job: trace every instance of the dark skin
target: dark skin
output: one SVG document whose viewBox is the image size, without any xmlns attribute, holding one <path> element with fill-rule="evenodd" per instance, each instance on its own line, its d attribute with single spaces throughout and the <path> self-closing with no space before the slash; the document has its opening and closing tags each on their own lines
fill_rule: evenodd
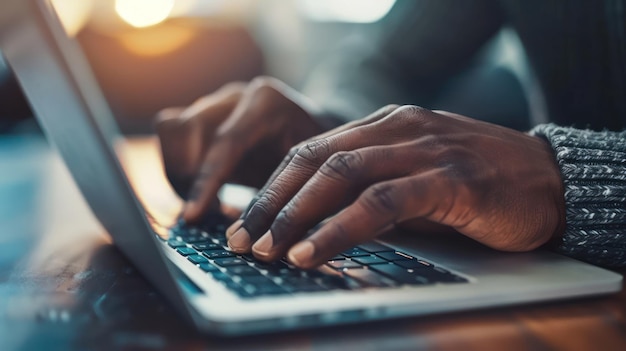
<svg viewBox="0 0 626 351">
<path fill-rule="evenodd" d="M 541 139 L 513 130 L 443 111 L 432 111 L 414 106 L 388 106 L 361 120 L 353 122 L 307 140 L 293 147 L 262 189 L 248 211 L 228 229 L 229 247 L 238 254 L 252 251 L 259 260 L 270 261 L 286 256 L 295 266 L 312 269 L 342 251 L 397 227 L 411 230 L 416 236 L 422 230 L 453 230 L 495 249 L 507 251 L 529 251 L 559 237 L 564 229 L 565 207 L 560 173 L 549 145 Z M 318 223 L 331 215 L 335 215 L 310 237 L 306 233 Z M 211 199 L 205 198 L 200 203 L 209 204 Z M 213 190 L 202 193 L 215 196 Z"/>
<path fill-rule="evenodd" d="M 217 192 L 224 183 L 229 182 L 259 187 L 265 182 L 292 146 L 323 131 L 323 127 L 311 116 L 317 112 L 314 106 L 303 96 L 276 79 L 260 77 L 248 84 L 238 82 L 229 84 L 212 94 L 199 99 L 187 108 L 171 108 L 161 111 L 157 117 L 156 129 L 161 143 L 161 150 L 167 176 L 174 188 L 182 198 L 188 200 L 181 216 L 186 221 L 192 223 L 200 221 L 204 213 L 217 207 Z"/>
</svg>

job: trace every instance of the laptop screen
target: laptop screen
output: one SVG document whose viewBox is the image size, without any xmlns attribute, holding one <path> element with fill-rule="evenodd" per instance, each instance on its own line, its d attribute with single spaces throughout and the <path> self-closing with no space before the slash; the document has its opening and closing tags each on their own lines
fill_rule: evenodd
<svg viewBox="0 0 626 351">
<path fill-rule="evenodd" d="M 119 162 L 137 198 L 151 219 L 166 226 L 174 224 L 184 203 L 172 189 L 164 173 L 158 140 L 151 132 L 152 119 L 150 107 L 158 106 L 160 96 L 156 96 L 153 86 L 163 64 L 158 62 L 167 58 L 166 50 L 172 50 L 189 38 L 174 27 L 156 23 L 164 20 L 171 9 L 173 1 L 165 0 L 149 1 L 152 12 L 139 11 L 132 6 L 139 4 L 136 0 L 95 1 L 49 0 L 49 6 L 53 11 L 50 17 L 58 20 L 56 24 L 64 29 L 56 35 L 64 34 L 64 38 L 57 38 L 77 85 L 78 90 L 91 112 L 91 116 Z M 237 207 L 244 207 L 254 194 L 253 189 L 226 185 L 220 194 L 221 199 Z M 154 65 L 154 72 L 142 67 L 145 76 L 138 78 L 133 73 L 133 69 L 144 65 Z M 128 139 L 120 130 L 142 131 Z M 163 85 L 162 90 L 170 90 L 173 88 Z M 149 29 L 137 28 L 153 24 Z M 50 23 L 51 27 L 55 27 L 55 23 Z"/>
</svg>

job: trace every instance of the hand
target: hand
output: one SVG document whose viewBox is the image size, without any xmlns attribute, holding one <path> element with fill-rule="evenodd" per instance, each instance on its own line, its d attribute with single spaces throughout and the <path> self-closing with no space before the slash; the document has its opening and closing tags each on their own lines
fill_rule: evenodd
<svg viewBox="0 0 626 351">
<path fill-rule="evenodd" d="M 323 127 L 310 116 L 318 111 L 304 97 L 278 80 L 263 77 L 256 79 L 249 84 L 233 83 L 227 85 L 215 93 L 202 98 L 187 108 L 170 108 L 160 112 L 157 121 L 157 132 L 160 139 L 163 159 L 168 178 L 179 195 L 188 200 L 182 215 L 187 222 L 197 222 L 216 200 L 217 191 L 227 181 L 259 187 L 263 184 L 291 147 L 297 143 L 323 131 Z"/>
<path fill-rule="evenodd" d="M 526 251 L 539 247 L 563 231 L 565 215 L 563 189 L 559 170 L 549 145 L 541 139 L 516 131 L 443 111 L 435 112 L 412 106 L 397 108 L 392 105 L 357 123 L 328 133 L 323 137 L 294 148 L 291 159 L 273 176 L 243 220 L 235 223 L 228 231 L 229 245 L 234 251 L 245 252 L 251 250 L 260 260 L 274 260 L 286 255 L 291 262 L 302 268 L 311 268 L 321 264 L 337 253 L 371 239 L 394 227 L 407 225 L 415 231 L 433 223 L 451 228 L 492 248 L 509 251 Z M 319 222 L 340 211 L 309 237 L 306 233 Z"/>
</svg>

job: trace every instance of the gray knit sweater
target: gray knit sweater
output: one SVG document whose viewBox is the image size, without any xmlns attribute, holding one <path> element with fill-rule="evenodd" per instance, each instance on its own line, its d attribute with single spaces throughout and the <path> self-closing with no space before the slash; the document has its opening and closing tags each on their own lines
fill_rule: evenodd
<svg viewBox="0 0 626 351">
<path fill-rule="evenodd" d="M 604 266 L 624 266 L 626 262 L 626 132 L 597 132 L 557 126 L 553 124 L 539 125 L 532 130 L 531 134 L 545 138 L 552 146 L 561 171 L 565 192 L 566 214 L 566 230 L 557 250 L 567 255 Z"/>
</svg>

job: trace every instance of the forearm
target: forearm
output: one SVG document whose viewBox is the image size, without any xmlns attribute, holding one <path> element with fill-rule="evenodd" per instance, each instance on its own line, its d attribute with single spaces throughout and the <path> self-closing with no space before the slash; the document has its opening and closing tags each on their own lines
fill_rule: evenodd
<svg viewBox="0 0 626 351">
<path fill-rule="evenodd" d="M 544 138 L 552 145 L 563 179 L 566 208 L 566 229 L 561 242 L 558 246 L 558 251 L 570 256 L 604 266 L 626 266 L 626 132 L 597 132 L 563 127 L 550 124 L 537 126 L 530 133 Z"/>
</svg>

